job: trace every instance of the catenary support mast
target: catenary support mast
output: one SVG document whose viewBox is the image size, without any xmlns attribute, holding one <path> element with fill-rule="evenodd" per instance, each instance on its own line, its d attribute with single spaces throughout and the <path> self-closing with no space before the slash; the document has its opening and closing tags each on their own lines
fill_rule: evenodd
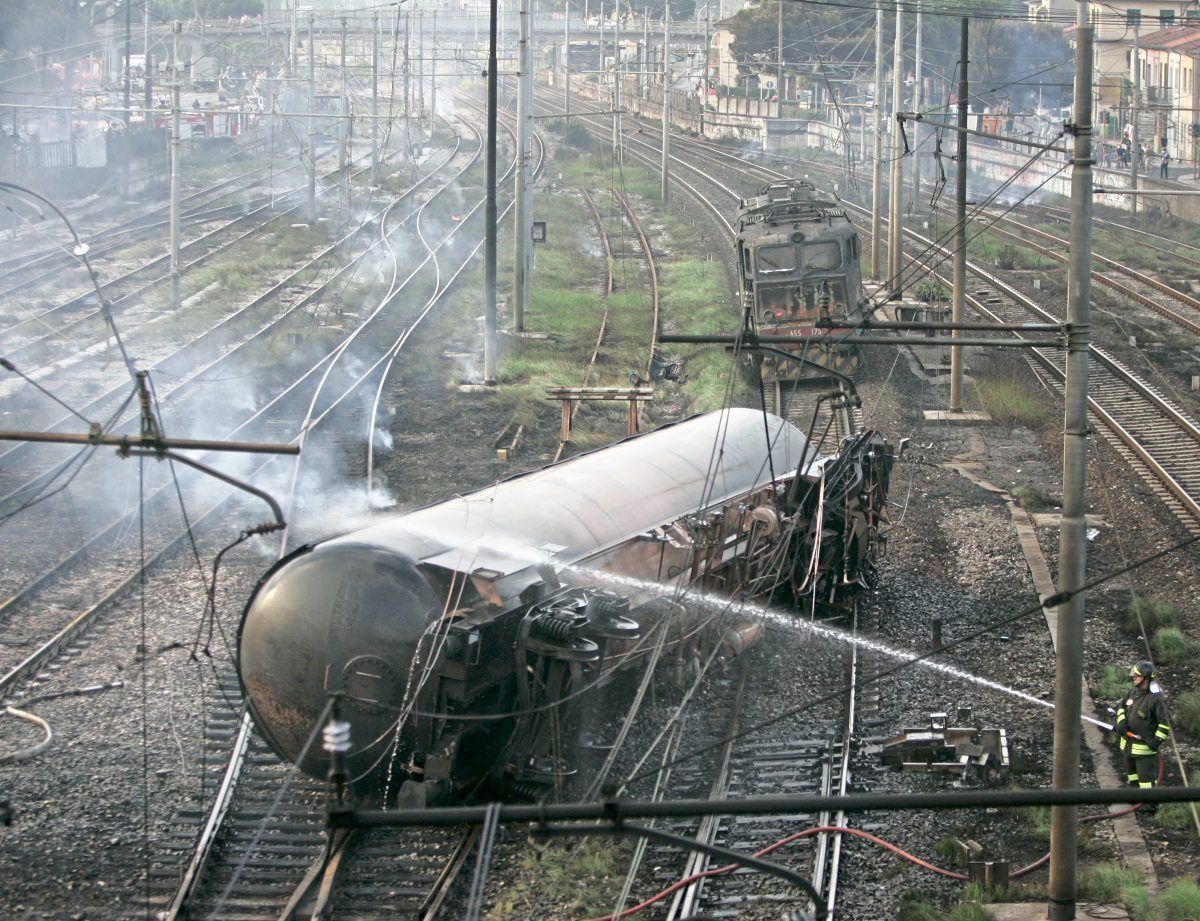
<svg viewBox="0 0 1200 921">
<path fill-rule="evenodd" d="M 532 55 L 531 0 L 521 0 L 519 15 L 517 111 L 517 140 L 516 197 L 514 211 L 514 329 L 519 333 L 524 331 L 525 315 L 529 300 L 528 294 L 531 243 L 530 208 L 530 183 L 532 92 Z"/>
<path fill-rule="evenodd" d="M 181 305 L 179 248 L 180 244 L 179 186 L 180 134 L 180 75 L 178 41 L 182 26 L 181 21 L 175 20 L 172 27 L 172 52 L 171 56 L 172 78 L 172 124 L 170 144 L 170 195 L 169 218 L 171 296 L 171 308 L 177 310 Z"/>
<path fill-rule="evenodd" d="M 882 231 L 881 226 L 882 196 L 882 167 L 883 115 L 884 108 L 883 89 L 883 9 L 876 9 L 875 49 L 875 80 L 873 104 L 874 120 L 874 129 L 872 175 L 871 261 L 870 268 L 871 276 L 874 281 L 880 281 L 881 269 Z"/>
<path fill-rule="evenodd" d="M 1077 29 L 1076 78 L 1074 93 L 1074 148 L 1072 179 L 1065 406 L 1064 410 L 1063 505 L 1059 552 L 1059 592 L 1077 592 L 1057 608 L 1054 732 L 1053 790 L 1073 790 L 1079 786 L 1081 709 L 1085 595 L 1078 591 L 1084 583 L 1086 564 L 1086 472 L 1088 449 L 1088 371 L 1093 190 L 1092 157 L 1092 28 Z M 1048 917 L 1051 921 L 1069 921 L 1076 918 L 1078 822 L 1078 806 L 1053 806 L 1051 812 L 1051 838 Z"/>
<path fill-rule="evenodd" d="M 496 187 L 498 78 L 497 63 L 498 0 L 490 0 L 489 44 L 487 74 L 487 105 L 485 217 L 485 331 L 484 354 L 484 384 L 495 384 L 497 369 L 497 216 Z"/>
<path fill-rule="evenodd" d="M 897 1 L 895 15 L 895 37 L 893 67 L 891 122 L 892 135 L 889 191 L 888 264 L 888 285 L 890 297 L 897 298 L 902 294 L 903 208 L 903 134 L 898 116 L 903 109 L 904 17 L 904 4 Z"/>
<path fill-rule="evenodd" d="M 952 289 L 952 323 L 964 322 L 967 252 L 967 218 L 968 142 L 968 81 L 969 19 L 963 17 L 961 21 L 960 42 L 959 78 L 957 97 L 957 115 L 958 129 L 955 186 L 955 242 L 953 254 Z M 951 412 L 962 412 L 963 366 L 963 351 L 961 346 L 951 346 L 951 378 L 949 408 Z"/>
</svg>

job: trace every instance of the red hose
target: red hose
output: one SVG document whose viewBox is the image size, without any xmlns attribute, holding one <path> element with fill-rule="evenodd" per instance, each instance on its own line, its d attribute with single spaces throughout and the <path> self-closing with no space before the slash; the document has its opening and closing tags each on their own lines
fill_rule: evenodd
<svg viewBox="0 0 1200 921">
<path fill-rule="evenodd" d="M 927 870 L 954 880 L 963 881 L 969 879 L 966 875 L 935 866 L 874 835 L 858 829 L 836 826 L 818 826 L 790 835 L 754 853 L 753 857 L 763 857 L 788 844 L 800 839 L 821 833 L 839 833 L 855 836 L 871 842 Z M 609 913 L 587 921 L 616 921 L 636 914 L 685 886 L 701 879 L 725 874 L 737 868 L 740 864 L 729 864 L 684 877 L 643 902 L 617 913 Z M 1127 815 L 1139 809 L 1141 803 L 1123 810 L 1082 817 L 1079 822 L 1108 820 Z M 1032 863 L 1009 874 L 1010 879 L 1018 878 L 1046 864 L 1051 857 L 1048 853 Z M 1160 783 L 1164 772 L 1163 757 L 1158 755 L 1158 780 Z"/>
</svg>

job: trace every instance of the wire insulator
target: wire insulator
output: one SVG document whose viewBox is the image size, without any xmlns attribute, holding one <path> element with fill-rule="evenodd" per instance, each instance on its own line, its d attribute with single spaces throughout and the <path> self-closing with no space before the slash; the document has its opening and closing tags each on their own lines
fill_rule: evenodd
<svg viewBox="0 0 1200 921">
<path fill-rule="evenodd" d="M 330 754 L 349 752 L 351 745 L 351 723 L 341 720 L 330 720 L 323 729 L 323 749 Z"/>
</svg>

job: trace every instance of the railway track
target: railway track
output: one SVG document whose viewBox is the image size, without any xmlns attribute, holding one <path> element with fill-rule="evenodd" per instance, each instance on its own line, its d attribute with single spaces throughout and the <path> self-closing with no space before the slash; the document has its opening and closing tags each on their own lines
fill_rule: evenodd
<svg viewBox="0 0 1200 921">
<path fill-rule="evenodd" d="M 394 917 L 399 910 L 413 917 L 433 917 L 440 909 L 464 867 L 473 840 L 467 832 L 447 832 L 441 844 L 422 831 L 374 834 L 358 844 L 337 845 L 311 834 L 311 825 L 321 823 L 323 801 L 314 801 L 305 794 L 312 786 L 302 781 L 294 795 L 280 789 L 280 775 L 290 776 L 292 769 L 268 758 L 268 777 L 260 783 L 256 752 L 263 748 L 243 710 L 229 750 L 224 779 L 193 848 L 183 880 L 168 900 L 167 919 L 188 916 L 212 903 L 218 890 L 223 900 L 237 899 L 245 911 L 239 917 L 277 917 L 295 909 L 328 911 L 334 903 L 360 918 Z M 260 843 L 290 834 L 293 828 L 305 838 L 291 846 L 303 852 L 311 871 L 301 881 L 296 864 L 277 869 L 293 886 L 286 891 L 274 890 L 266 901 L 258 901 L 255 881 L 229 872 L 253 860 L 275 872 L 276 860 Z M 435 259 L 436 248 L 428 247 L 437 273 L 434 290 L 416 317 L 367 373 L 359 374 L 355 386 L 381 374 L 376 403 L 392 363 L 408 341 L 413 328 L 443 296 L 483 243 L 481 232 L 479 242 L 463 257 L 459 268 L 444 281 Z M 306 430 L 327 419 L 346 394 L 326 376 L 317 392 L 329 389 L 337 398 L 331 403 L 310 402 L 301 427 Z M 386 898 L 363 899 L 361 880 L 373 880 L 390 893 Z M 260 831 L 249 840 L 237 833 L 246 816 L 256 817 Z M 406 886 L 405 903 L 396 901 L 397 878 Z M 263 811 L 262 795 L 270 791 L 274 808 Z M 339 425 L 358 425 L 352 414 Z M 383 301 L 389 301 L 400 288 L 390 289 Z M 376 412 L 370 412 L 368 424 L 373 426 Z"/>
<path fill-rule="evenodd" d="M 648 356 L 642 372 L 645 380 L 653 380 L 658 362 L 657 342 L 660 304 L 658 273 L 652 248 L 636 214 L 625 197 L 614 190 L 609 190 L 614 202 L 619 208 L 624 223 L 637 239 L 650 297 L 649 312 Z M 581 378 L 580 387 L 588 387 L 601 355 L 609 325 L 611 306 L 609 299 L 615 288 L 614 267 L 622 253 L 618 254 L 606 225 L 590 193 L 584 190 L 583 194 L 597 227 L 605 261 L 604 306 L 598 326 L 596 341 Z M 561 435 L 553 459 L 557 461 L 562 458 L 569 444 Z M 582 408 L 582 404 L 573 403 L 571 410 L 573 420 L 576 413 Z M 631 287 L 628 277 L 623 280 L 623 287 Z"/>
<path fill-rule="evenodd" d="M 181 223 L 202 221 L 216 217 L 241 204 L 219 204 L 226 199 L 240 197 L 260 183 L 260 173 L 266 173 L 270 167 L 264 166 L 248 174 L 241 173 L 208 186 L 185 193 L 180 197 Z M 51 279 L 55 270 L 75 264 L 76 257 L 59 245 L 52 245 L 39 250 L 19 246 L 20 254 L 0 259 L 0 292 L 7 293 L 30 284 L 29 273 L 42 272 L 35 280 Z M 138 240 L 167 226 L 167 222 L 162 216 L 166 204 L 158 202 L 149 209 L 83 236 L 92 257 L 97 258 Z M 103 207 L 111 211 L 116 207 L 115 200 L 99 195 L 95 200 L 69 209 L 69 215 L 77 224 L 87 220 L 92 208 Z M 120 202 L 120 210 L 128 210 L 128 203 Z M 239 153 L 244 154 L 249 151 L 243 148 Z"/>
<path fill-rule="evenodd" d="M 117 541 L 130 527 L 129 516 L 120 516 L 57 563 L 37 575 L 5 600 L 0 609 L 6 629 L 25 637 L 24 644 L 34 643 L 33 651 L 26 653 L 21 645 L 4 647 L 5 672 L 0 679 L 0 699 L 12 699 L 29 694 L 43 681 L 53 676 L 49 664 L 59 656 L 75 653 L 112 608 L 114 602 L 141 578 L 143 571 L 170 557 L 183 543 L 192 529 L 200 529 L 226 511 L 227 495 L 214 503 L 195 493 L 198 483 L 183 483 L 189 502 L 207 510 L 192 517 L 188 530 L 176 532 L 140 559 Z M 147 503 L 157 503 L 155 514 L 166 517 L 174 498 L 168 482 L 151 494 Z M 107 581 L 100 579 L 88 564 L 96 559 L 104 559 Z M 64 609 L 78 611 L 64 623 L 55 613 Z M 289 386 L 275 402 L 291 391 Z"/>
<path fill-rule="evenodd" d="M 130 348 L 152 350 L 163 335 L 161 309 L 151 301 L 152 293 L 171 278 L 161 271 L 169 262 L 169 253 L 155 257 L 63 302 L 36 312 L 23 311 L 19 319 L 5 328 L 0 336 L 6 344 L 6 357 L 45 386 L 53 386 L 76 372 L 80 363 L 90 357 L 89 347 L 94 348 L 111 335 L 108 314 L 118 321 Z M 211 215 L 205 218 L 199 235 L 181 245 L 181 274 L 185 275 L 220 256 L 231 256 L 260 233 L 285 229 L 287 219 L 301 207 L 302 185 L 278 195 L 264 196 L 258 202 L 224 209 L 210 229 Z M 104 297 L 108 312 L 97 305 L 97 288 Z M 184 301 L 202 294 L 203 290 L 185 292 Z"/>
<path fill-rule="evenodd" d="M 1131 464 L 1187 528 L 1200 529 L 1200 428 L 1189 414 L 1104 349 L 1093 345 L 1089 382 L 1091 415 L 1104 435 Z M 1062 318 L 1051 313 L 995 275 L 972 263 L 968 263 L 968 273 L 976 293 L 968 302 L 983 317 L 1004 322 L 1062 322 Z M 786 178 L 785 174 L 759 164 L 749 165 L 725 151 L 715 157 L 710 145 L 702 145 L 709 168 L 724 161 L 724 168 L 762 181 Z M 1060 380 L 1055 387 L 1061 391 L 1061 360 L 1044 350 L 1032 350 L 1043 372 Z M 948 259 L 950 250 L 909 229 L 905 235 L 926 250 L 936 250 Z M 676 162 L 698 173 L 702 170 L 681 158 Z M 865 208 L 846 202 L 864 214 L 870 213 Z M 687 149 L 691 142 L 684 141 L 675 147 Z M 725 188 L 726 195 L 737 197 L 733 190 Z"/>
</svg>

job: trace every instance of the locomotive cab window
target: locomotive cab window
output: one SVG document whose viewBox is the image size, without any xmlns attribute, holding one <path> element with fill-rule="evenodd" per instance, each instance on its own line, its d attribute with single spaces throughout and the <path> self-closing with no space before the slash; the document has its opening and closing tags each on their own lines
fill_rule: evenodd
<svg viewBox="0 0 1200 921">
<path fill-rule="evenodd" d="M 790 245 L 770 245 L 758 247 L 755 251 L 758 275 L 765 275 L 782 272 L 794 272 L 797 266 L 795 248 Z"/>
<path fill-rule="evenodd" d="M 809 243 L 804 245 L 802 250 L 803 266 L 805 270 L 831 270 L 841 267 L 841 256 L 840 243 L 836 241 L 823 241 L 825 242 Z"/>
</svg>

